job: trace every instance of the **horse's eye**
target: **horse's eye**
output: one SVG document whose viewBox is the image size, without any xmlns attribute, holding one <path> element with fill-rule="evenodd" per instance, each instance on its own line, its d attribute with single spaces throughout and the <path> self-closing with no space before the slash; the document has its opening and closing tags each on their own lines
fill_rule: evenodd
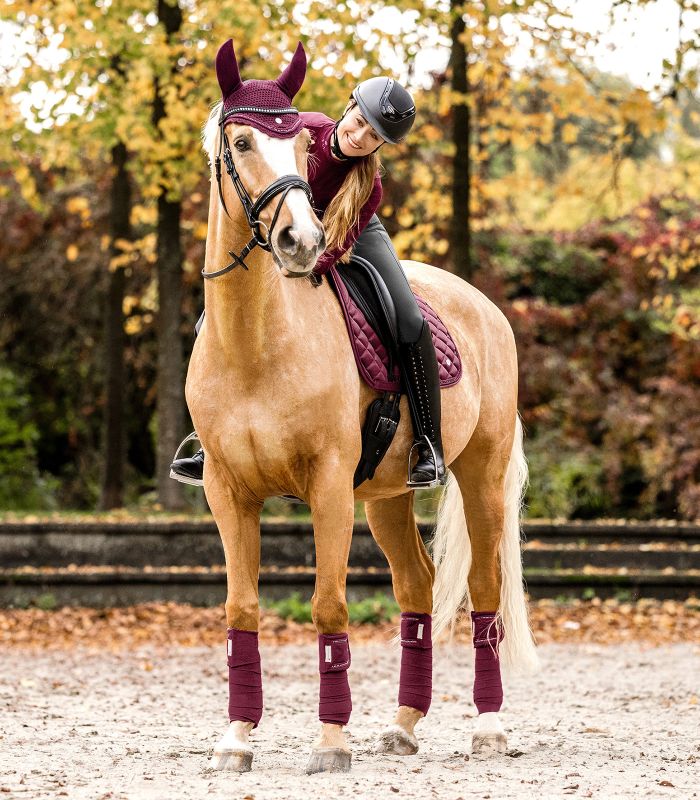
<svg viewBox="0 0 700 800">
<path fill-rule="evenodd" d="M 244 139 L 239 139 L 235 141 L 234 146 L 238 152 L 244 152 L 250 149 L 248 142 Z"/>
</svg>

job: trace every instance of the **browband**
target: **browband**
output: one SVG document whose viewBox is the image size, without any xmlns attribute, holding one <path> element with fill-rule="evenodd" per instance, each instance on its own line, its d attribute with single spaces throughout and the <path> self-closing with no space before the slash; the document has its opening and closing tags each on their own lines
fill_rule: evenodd
<svg viewBox="0 0 700 800">
<path fill-rule="evenodd" d="M 298 108 L 292 107 L 281 109 L 267 109 L 255 107 L 235 107 L 228 110 L 222 115 L 222 121 L 237 113 L 258 113 L 274 115 L 287 114 L 299 114 Z"/>
</svg>

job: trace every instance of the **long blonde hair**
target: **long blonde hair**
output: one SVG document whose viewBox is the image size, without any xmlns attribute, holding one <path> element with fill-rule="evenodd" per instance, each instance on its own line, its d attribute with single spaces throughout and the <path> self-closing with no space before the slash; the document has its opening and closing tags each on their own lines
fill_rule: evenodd
<svg viewBox="0 0 700 800">
<path fill-rule="evenodd" d="M 358 160 L 346 177 L 338 192 L 328 206 L 324 214 L 323 221 L 326 237 L 326 246 L 328 250 L 341 246 L 344 242 L 348 233 L 358 222 L 361 210 L 369 199 L 373 190 L 375 177 L 378 170 L 382 175 L 382 167 L 380 159 L 377 153 L 371 153 L 365 157 Z M 346 107 L 344 114 L 357 104 L 352 99 Z M 347 261 L 351 255 L 348 251 L 340 260 Z"/>
</svg>

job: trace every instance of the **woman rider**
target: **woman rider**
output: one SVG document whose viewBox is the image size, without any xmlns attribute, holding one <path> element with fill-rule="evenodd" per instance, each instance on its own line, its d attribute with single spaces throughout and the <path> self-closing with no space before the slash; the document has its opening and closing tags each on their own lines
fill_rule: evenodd
<svg viewBox="0 0 700 800">
<path fill-rule="evenodd" d="M 378 150 L 386 142 L 397 144 L 409 133 L 415 118 L 415 108 L 411 95 L 398 82 L 386 77 L 375 77 L 360 83 L 354 90 L 341 119 L 337 122 L 320 113 L 301 113 L 304 125 L 312 134 L 308 179 L 312 190 L 315 211 L 324 224 L 327 246 L 313 271 L 321 276 L 340 260 L 348 260 L 349 251 L 371 263 L 380 274 L 390 293 L 396 310 L 400 365 L 412 419 L 418 459 L 410 474 L 408 485 L 419 489 L 446 482 L 440 427 L 441 410 L 438 366 L 429 326 L 422 316 L 386 230 L 376 215 L 382 194 Z M 202 484 L 204 453 L 200 449 L 193 457 L 178 459 L 171 464 L 171 477 L 186 483 Z"/>
</svg>

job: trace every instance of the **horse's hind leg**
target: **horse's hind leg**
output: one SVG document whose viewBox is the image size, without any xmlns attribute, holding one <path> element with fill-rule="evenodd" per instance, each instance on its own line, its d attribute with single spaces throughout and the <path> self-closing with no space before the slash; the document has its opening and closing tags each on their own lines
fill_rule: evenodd
<svg viewBox="0 0 700 800">
<path fill-rule="evenodd" d="M 473 697 L 478 713 L 476 728 L 472 738 L 472 752 L 486 754 L 494 752 L 501 753 L 506 751 L 506 735 L 498 714 L 502 705 L 503 695 L 498 651 L 503 632 L 496 615 L 499 610 L 501 589 L 501 566 L 499 552 L 505 524 L 505 479 L 511 452 L 513 437 L 512 429 L 500 437 L 484 436 L 477 429 L 468 446 L 450 467 L 457 480 L 462 497 L 472 553 L 468 579 L 469 593 L 474 610 L 471 615 L 475 658 Z"/>
<path fill-rule="evenodd" d="M 250 771 L 253 759 L 253 750 L 249 742 L 249 733 L 257 726 L 262 714 L 262 682 L 258 638 L 259 616 L 258 580 L 260 560 L 260 525 L 259 520 L 262 504 L 235 496 L 221 478 L 213 459 L 208 458 L 205 467 L 205 484 L 207 497 L 221 537 L 225 555 L 227 574 L 227 597 L 225 606 L 227 625 L 227 653 L 229 680 L 229 726 L 223 737 L 217 742 L 210 764 L 211 768 L 240 772 Z"/>
<path fill-rule="evenodd" d="M 394 593 L 401 610 L 401 637 L 402 653 L 398 701 L 399 705 L 394 724 L 381 734 L 375 747 L 376 751 L 408 756 L 417 752 L 418 744 L 414 731 L 415 725 L 427 712 L 430 705 L 432 688 L 432 651 L 431 622 L 433 581 L 435 570 L 417 529 L 413 509 L 413 491 L 397 497 L 368 501 L 365 506 L 368 522 L 375 539 L 387 558 L 391 569 Z"/>
</svg>

